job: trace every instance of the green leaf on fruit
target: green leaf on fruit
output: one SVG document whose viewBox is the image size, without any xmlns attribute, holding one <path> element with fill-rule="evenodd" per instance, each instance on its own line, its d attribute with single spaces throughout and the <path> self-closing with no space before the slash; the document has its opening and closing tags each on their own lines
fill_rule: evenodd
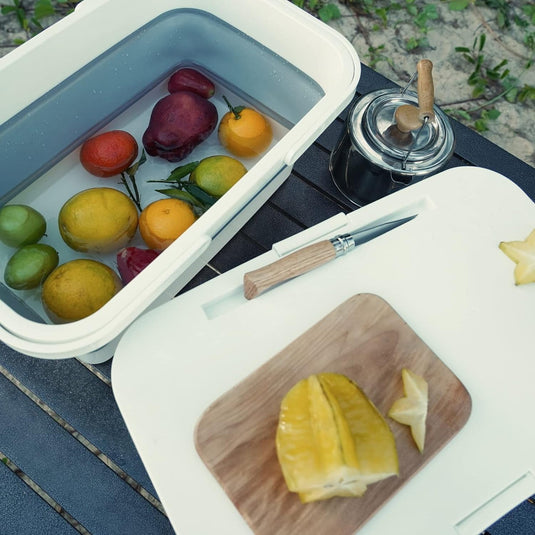
<svg viewBox="0 0 535 535">
<path fill-rule="evenodd" d="M 199 165 L 200 161 L 196 161 L 178 167 L 171 171 L 170 175 L 165 179 L 156 179 L 146 181 L 152 183 L 176 183 L 177 187 L 182 187 L 182 184 L 186 183 L 182 179 L 190 175 L 196 168 Z"/>
<path fill-rule="evenodd" d="M 134 176 L 135 174 L 138 170 L 141 165 L 145 163 L 147 159 L 146 156 L 144 149 L 143 149 L 140 157 L 138 161 L 136 162 L 125 171 L 131 176 Z"/>
<path fill-rule="evenodd" d="M 169 197 L 181 200 L 186 202 L 190 204 L 194 207 L 201 209 L 204 212 L 207 208 L 202 202 L 193 195 L 186 191 L 181 189 L 175 188 L 167 188 L 169 189 L 155 190 Z"/>
<path fill-rule="evenodd" d="M 240 114 L 245 108 L 245 106 L 233 106 L 226 97 L 223 94 L 223 98 L 228 107 L 230 112 L 234 114 L 235 118 L 236 119 L 240 119 Z"/>
<path fill-rule="evenodd" d="M 217 200 L 217 198 L 209 194 L 204 190 L 197 185 L 192 183 L 186 182 L 183 186 L 184 190 L 188 192 L 188 193 L 192 195 L 200 201 L 206 206 L 212 206 Z"/>
<path fill-rule="evenodd" d="M 169 176 L 165 181 L 175 181 L 180 180 L 185 177 L 190 175 L 197 167 L 201 161 L 195 161 L 178 167 L 171 171 Z"/>
</svg>

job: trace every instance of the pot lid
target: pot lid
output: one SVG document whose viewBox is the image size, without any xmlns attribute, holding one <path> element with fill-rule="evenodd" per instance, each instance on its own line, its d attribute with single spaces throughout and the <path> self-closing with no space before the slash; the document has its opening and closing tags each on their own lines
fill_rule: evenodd
<svg viewBox="0 0 535 535">
<path fill-rule="evenodd" d="M 354 147 L 367 159 L 382 168 L 406 176 L 428 175 L 439 169 L 450 157 L 454 148 L 454 134 L 448 119 L 437 106 L 433 105 L 434 117 L 426 118 L 422 125 L 403 133 L 396 124 L 396 112 L 400 106 L 418 107 L 418 97 L 416 93 L 392 89 L 384 89 L 367 94 L 357 100 L 348 118 L 348 127 Z"/>
</svg>

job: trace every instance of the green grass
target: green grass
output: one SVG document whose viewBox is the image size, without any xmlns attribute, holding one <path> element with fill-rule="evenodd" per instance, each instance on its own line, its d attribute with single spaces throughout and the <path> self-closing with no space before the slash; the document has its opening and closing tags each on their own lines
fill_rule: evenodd
<svg viewBox="0 0 535 535">
<path fill-rule="evenodd" d="M 499 120 L 500 112 L 495 108 L 498 102 L 519 106 L 535 100 L 535 87 L 524 81 L 528 72 L 532 71 L 535 58 L 535 5 L 519 0 L 442 0 L 441 4 L 452 12 L 459 12 L 459 23 L 462 24 L 463 11 L 470 9 L 490 9 L 493 18 L 483 25 L 472 43 L 459 43 L 455 50 L 461 60 L 465 64 L 466 82 L 471 91 L 471 98 L 462 102 L 449 104 L 445 112 L 480 132 L 488 130 L 489 122 Z M 407 53 L 415 56 L 415 63 L 431 49 L 427 35 L 433 29 L 437 29 L 442 23 L 436 4 L 423 0 L 339 0 L 350 8 L 369 31 L 380 32 L 386 28 L 403 26 L 405 34 L 402 45 Z M 522 35 L 521 67 L 511 70 L 512 59 L 518 59 L 518 52 L 509 50 L 500 40 L 497 34 L 491 35 L 502 47 L 503 54 L 500 58 L 486 52 L 488 34 L 494 26 L 500 32 L 507 32 L 513 28 Z M 372 68 L 377 68 L 381 62 L 386 62 L 392 67 L 393 61 L 388 55 L 387 46 L 382 44 L 377 46 L 369 46 L 364 58 Z M 318 11 L 324 4 L 310 2 L 300 2 L 303 8 L 319 17 Z"/>
<path fill-rule="evenodd" d="M 23 0 L 12 0 L 12 3 L 0 3 L 0 13 L 5 16 L 11 16 L 16 18 L 21 28 L 26 34 L 26 39 L 18 39 L 13 44 L 18 45 L 45 29 L 47 19 L 60 18 L 70 13 L 81 0 L 70 1 L 64 0 L 37 0 L 33 6 Z"/>
</svg>

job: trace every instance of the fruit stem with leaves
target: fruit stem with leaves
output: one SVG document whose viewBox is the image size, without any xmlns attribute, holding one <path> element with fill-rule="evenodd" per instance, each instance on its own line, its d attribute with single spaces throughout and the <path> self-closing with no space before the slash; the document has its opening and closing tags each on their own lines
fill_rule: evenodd
<svg viewBox="0 0 535 535">
<path fill-rule="evenodd" d="M 240 113 L 244 110 L 244 106 L 232 106 L 228 99 L 223 95 L 223 97 L 222 97 L 227 105 L 231 113 L 233 113 L 236 120 L 240 119 L 241 117 Z"/>
<path fill-rule="evenodd" d="M 218 199 L 210 195 L 200 187 L 192 182 L 183 179 L 194 171 L 200 162 L 195 161 L 180 166 L 171 171 L 167 179 L 159 180 L 150 180 L 147 182 L 156 183 L 161 183 L 175 186 L 171 188 L 155 190 L 169 197 L 178 199 L 189 203 L 193 208 L 197 216 L 201 215 L 213 205 Z"/>
<path fill-rule="evenodd" d="M 142 211 L 140 195 L 135 178 L 135 175 L 141 165 L 146 162 L 146 155 L 144 149 L 138 161 L 128 168 L 125 172 L 121 172 L 121 182 L 125 187 L 130 197 L 137 207 L 140 212 Z"/>
</svg>

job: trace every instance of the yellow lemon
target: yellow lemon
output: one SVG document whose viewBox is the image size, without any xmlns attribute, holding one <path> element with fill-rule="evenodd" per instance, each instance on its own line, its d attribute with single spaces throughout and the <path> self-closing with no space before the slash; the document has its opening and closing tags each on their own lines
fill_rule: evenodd
<svg viewBox="0 0 535 535">
<path fill-rule="evenodd" d="M 118 250 L 127 245 L 136 232 L 138 221 L 138 212 L 134 203 L 126 194 L 113 188 L 102 187 L 87 189 L 76 194 L 63 205 L 59 213 L 58 220 L 59 230 L 64 241 L 73 249 L 81 252 L 108 253 Z"/>
<path fill-rule="evenodd" d="M 229 156 L 221 155 L 215 155 L 203 159 L 190 175 L 189 180 L 214 197 L 220 197 L 230 189 L 234 184 L 238 182 L 247 171 L 244 165 L 238 160 Z"/>
<path fill-rule="evenodd" d="M 100 262 L 89 259 L 76 259 L 58 266 L 46 279 L 42 288 L 42 303 L 47 314 L 54 323 L 65 323 L 82 319 L 97 311 L 115 295 L 122 287 L 121 279 L 112 269 Z"/>
</svg>

